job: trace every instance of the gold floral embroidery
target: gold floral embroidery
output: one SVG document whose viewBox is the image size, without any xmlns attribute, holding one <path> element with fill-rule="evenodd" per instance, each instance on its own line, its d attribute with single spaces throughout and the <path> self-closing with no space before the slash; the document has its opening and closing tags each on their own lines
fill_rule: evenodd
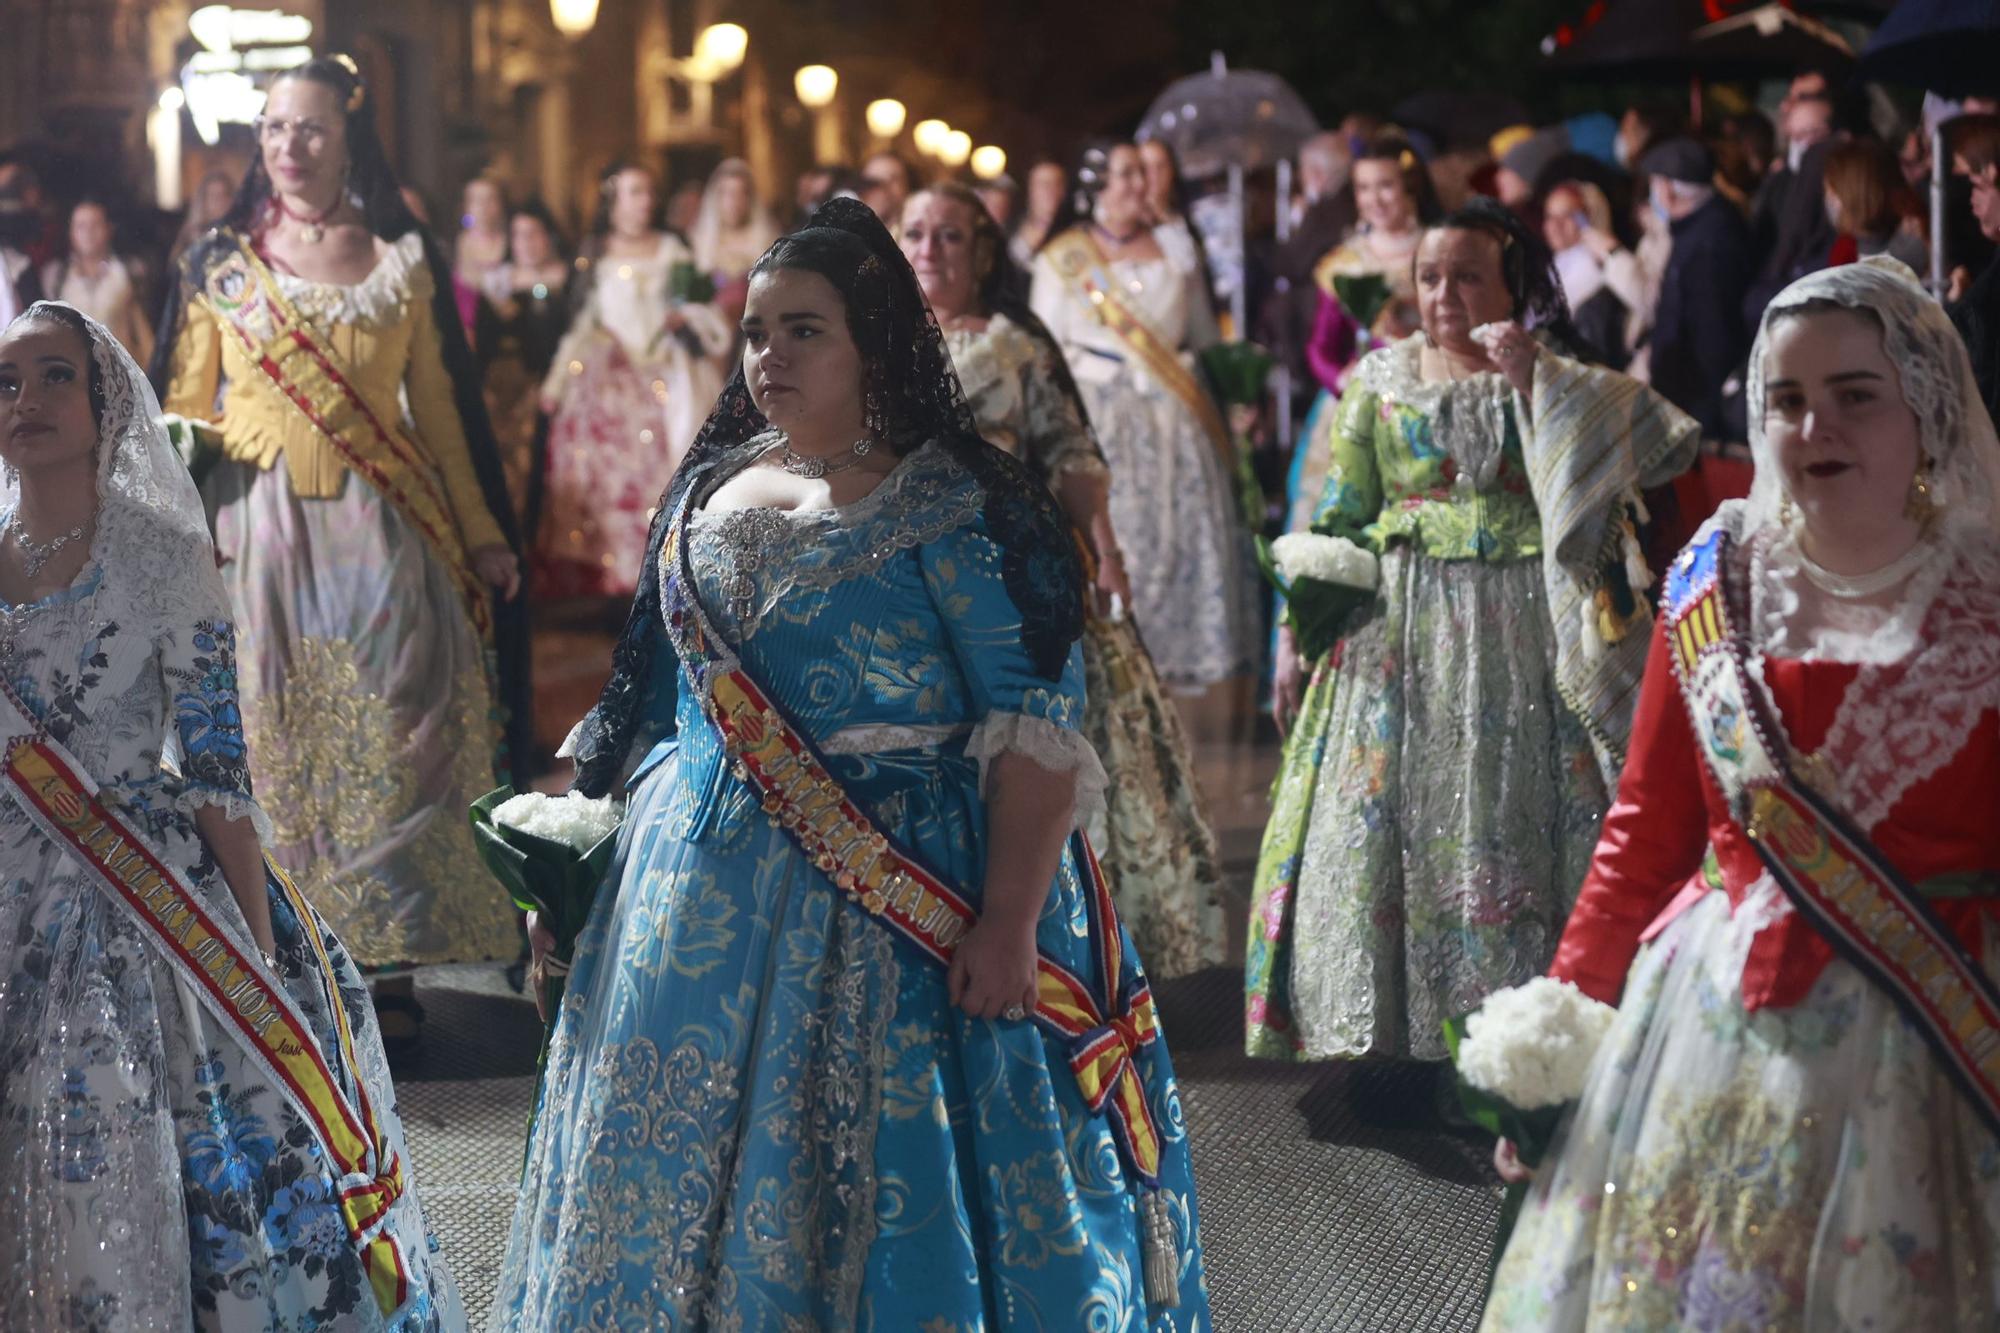
<svg viewBox="0 0 2000 1333">
<path fill-rule="evenodd" d="M 273 819 L 277 855 L 362 966 L 511 956 L 517 943 L 505 899 L 480 869 L 468 825 L 459 812 L 491 785 L 491 702 L 483 671 L 466 671 L 454 682 L 441 729 L 419 741 L 388 699 L 365 689 L 355 646 L 347 641 L 307 637 L 296 641 L 281 695 L 245 692 L 244 710 L 255 788 Z"/>
</svg>

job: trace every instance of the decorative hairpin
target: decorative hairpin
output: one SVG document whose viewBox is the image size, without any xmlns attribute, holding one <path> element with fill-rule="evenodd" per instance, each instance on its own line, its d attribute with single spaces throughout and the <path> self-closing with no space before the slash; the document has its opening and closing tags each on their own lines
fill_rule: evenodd
<svg viewBox="0 0 2000 1333">
<path fill-rule="evenodd" d="M 1405 148 L 1400 153 L 1398 159 L 1399 167 L 1406 171 L 1413 170 L 1417 165 L 1417 158 L 1411 149 Z"/>
<path fill-rule="evenodd" d="M 343 52 L 333 54 L 330 59 L 348 71 L 355 81 L 354 87 L 350 91 L 344 104 L 346 112 L 351 114 L 361 109 L 366 99 L 366 90 L 357 62 L 349 55 Z"/>
</svg>

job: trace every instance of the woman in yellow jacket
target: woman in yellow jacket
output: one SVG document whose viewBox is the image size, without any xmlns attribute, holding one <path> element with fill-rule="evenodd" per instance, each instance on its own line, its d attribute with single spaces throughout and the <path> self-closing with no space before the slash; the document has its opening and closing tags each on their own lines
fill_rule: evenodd
<svg viewBox="0 0 2000 1333">
<path fill-rule="evenodd" d="M 400 199 L 373 128 L 366 87 L 347 60 L 317 59 L 277 79 L 257 128 L 261 151 L 224 222 L 188 252 L 156 373 L 167 412 L 212 425 L 222 456 L 202 476 L 224 574 L 242 628 L 241 689 L 254 786 L 277 826 L 274 850 L 362 965 L 377 970 L 377 1007 L 391 1048 L 414 1039 L 421 1016 L 399 971 L 411 964 L 513 957 L 518 940 L 508 905 L 479 869 L 463 810 L 495 782 L 504 712 L 496 649 L 519 619 L 504 615 L 520 584 L 511 517 L 475 382 L 447 368 L 468 361 L 457 326 L 439 315 L 442 265 Z"/>
</svg>

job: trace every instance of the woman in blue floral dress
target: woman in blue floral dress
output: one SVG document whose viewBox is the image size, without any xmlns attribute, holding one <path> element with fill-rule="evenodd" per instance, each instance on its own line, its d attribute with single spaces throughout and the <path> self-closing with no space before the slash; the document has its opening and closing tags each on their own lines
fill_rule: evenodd
<svg viewBox="0 0 2000 1333">
<path fill-rule="evenodd" d="M 464 1327 L 459 1300 L 424 1231 L 367 991 L 347 954 L 293 887 L 263 869 L 270 824 L 252 797 L 236 691 L 235 629 L 196 490 L 159 423 L 159 408 L 137 366 L 104 329 L 64 306 L 39 303 L 0 334 L 0 750 L 0 1190 L 0 1329 L 41 1331 L 114 1329 L 431 1330 Z M 95 810 L 126 839 L 98 868 L 66 834 Z M 165 880 L 185 890 L 160 930 L 144 910 Z M 366 1159 L 346 1161 L 340 1129 L 351 1120 L 366 1133 Z M 155 858 L 150 879 L 118 879 L 133 848 Z M 51 757 L 83 776 L 80 792 L 49 786 Z M 349 1220 L 336 1193 L 371 1201 Z M 120 897 L 120 883 L 151 887 L 142 902 Z M 255 1013 L 264 1019 L 248 1031 L 231 1018 Z"/>
<path fill-rule="evenodd" d="M 495 1311 L 504 1329 L 1205 1329 L 1209 1326 L 1194 1193 L 1178 1096 L 1133 953 L 1098 912 L 1076 819 L 1102 796 L 1099 763 L 1080 734 L 1082 579 L 1046 487 L 976 435 L 915 279 L 882 225 L 853 201 L 834 201 L 752 269 L 743 367 L 670 490 L 610 687 L 570 740 L 582 793 L 629 792 L 619 852 L 575 952 Z M 862 894 L 830 845 L 808 860 L 799 812 L 765 784 L 761 739 L 717 720 L 750 677 L 875 833 L 872 856 L 902 856 L 975 906 L 948 965 L 891 922 L 895 908 Z M 1071 1062 L 1078 1047 L 1042 1022 L 1051 963 L 1096 992 L 1111 972 L 1133 1046 L 1124 1110 L 1090 1110 Z M 1150 1171 L 1132 1146 L 1149 1132 L 1158 1146 Z"/>
</svg>

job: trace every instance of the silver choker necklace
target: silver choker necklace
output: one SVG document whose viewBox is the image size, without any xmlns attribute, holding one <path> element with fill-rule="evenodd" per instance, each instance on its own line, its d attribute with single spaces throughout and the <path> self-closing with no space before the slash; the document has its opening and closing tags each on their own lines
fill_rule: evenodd
<svg viewBox="0 0 2000 1333">
<path fill-rule="evenodd" d="M 820 479 L 858 466 L 874 447 L 873 439 L 865 436 L 850 444 L 848 454 L 831 459 L 798 453 L 792 447 L 788 437 L 781 437 L 780 467 L 789 474 L 808 479 Z"/>
<path fill-rule="evenodd" d="M 34 542 L 18 519 L 9 519 L 9 525 L 13 530 L 13 542 L 22 553 L 24 573 L 31 578 L 39 574 L 54 556 L 72 542 L 83 538 L 84 525 L 78 525 L 45 544 Z"/>
<path fill-rule="evenodd" d="M 1806 555 L 1801 546 L 1798 553 L 1801 570 L 1813 585 L 1829 595 L 1846 600 L 1859 600 L 1876 596 L 1905 581 L 1934 554 L 1934 545 L 1927 540 L 1920 539 L 1907 552 L 1875 570 L 1860 575 L 1845 575 L 1829 570 Z"/>
</svg>

